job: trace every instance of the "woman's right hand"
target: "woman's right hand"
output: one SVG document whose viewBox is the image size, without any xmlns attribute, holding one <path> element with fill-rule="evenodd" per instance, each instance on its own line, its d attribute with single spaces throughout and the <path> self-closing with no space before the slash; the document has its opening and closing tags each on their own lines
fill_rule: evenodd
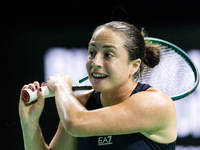
<svg viewBox="0 0 200 150">
<path fill-rule="evenodd" d="M 32 103 L 28 104 L 25 103 L 22 98 L 22 94 L 21 95 L 20 93 L 19 108 L 19 113 L 21 124 L 31 124 L 38 123 L 39 121 L 39 119 L 43 110 L 45 101 L 44 96 L 42 93 L 39 82 L 35 81 L 36 82 L 26 85 L 25 84 L 21 90 L 21 93 L 23 90 L 28 88 L 32 90 L 33 91 L 37 90 L 38 98 L 38 100 Z M 43 83 L 42 82 L 41 86 L 45 86 L 47 84 Z"/>
</svg>

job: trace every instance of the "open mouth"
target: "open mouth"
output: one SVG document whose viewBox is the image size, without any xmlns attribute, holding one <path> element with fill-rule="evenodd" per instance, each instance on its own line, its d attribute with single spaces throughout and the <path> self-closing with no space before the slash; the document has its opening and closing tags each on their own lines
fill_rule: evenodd
<svg viewBox="0 0 200 150">
<path fill-rule="evenodd" d="M 108 77 L 108 75 L 97 73 L 92 73 L 92 77 L 95 79 L 104 79 Z"/>
</svg>

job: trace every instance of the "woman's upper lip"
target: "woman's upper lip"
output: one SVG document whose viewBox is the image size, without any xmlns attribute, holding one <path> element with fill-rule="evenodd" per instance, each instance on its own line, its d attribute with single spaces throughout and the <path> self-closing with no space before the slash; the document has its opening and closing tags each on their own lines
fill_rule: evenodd
<svg viewBox="0 0 200 150">
<path fill-rule="evenodd" d="M 106 73 L 96 71 L 92 71 L 91 74 L 99 74 L 106 75 Z"/>
<path fill-rule="evenodd" d="M 109 76 L 106 74 L 101 72 L 97 72 L 95 71 L 90 73 L 92 74 L 90 75 L 95 76 Z"/>
</svg>

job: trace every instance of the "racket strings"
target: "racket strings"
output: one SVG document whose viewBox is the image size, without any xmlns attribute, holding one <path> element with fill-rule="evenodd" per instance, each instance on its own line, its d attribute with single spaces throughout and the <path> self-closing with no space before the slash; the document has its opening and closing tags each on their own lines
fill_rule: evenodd
<svg viewBox="0 0 200 150">
<path fill-rule="evenodd" d="M 149 68 L 145 66 L 143 71 L 142 74 L 138 80 L 138 81 L 143 83 L 147 83 L 159 89 L 165 93 L 170 96 L 173 96 L 184 92 L 189 90 L 193 87 L 195 80 L 194 74 L 192 69 L 188 63 L 186 61 L 181 55 L 177 53 L 171 48 L 164 46 L 161 50 L 161 57 L 160 62 L 157 66 L 153 68 Z"/>
</svg>

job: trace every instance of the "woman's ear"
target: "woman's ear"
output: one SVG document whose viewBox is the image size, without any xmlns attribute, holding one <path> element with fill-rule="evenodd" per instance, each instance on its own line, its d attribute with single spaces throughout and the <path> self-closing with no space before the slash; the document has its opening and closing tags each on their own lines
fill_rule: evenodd
<svg viewBox="0 0 200 150">
<path fill-rule="evenodd" d="M 130 75 L 134 75 L 138 70 L 140 67 L 141 63 L 141 59 L 137 59 L 130 62 Z"/>
</svg>

